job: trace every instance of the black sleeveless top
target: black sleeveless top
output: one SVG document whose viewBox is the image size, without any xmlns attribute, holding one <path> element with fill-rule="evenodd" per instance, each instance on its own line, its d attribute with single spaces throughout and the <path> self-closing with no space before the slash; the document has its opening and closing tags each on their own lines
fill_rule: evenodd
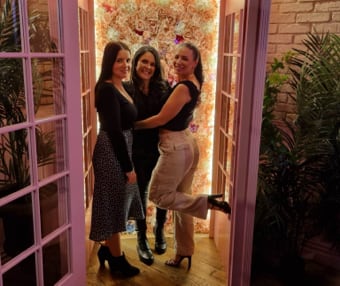
<svg viewBox="0 0 340 286">
<path fill-rule="evenodd" d="M 190 81 L 186 80 L 187 81 L 182 81 L 177 83 L 174 87 L 173 89 L 175 89 L 179 84 L 183 84 L 187 86 L 189 89 L 191 100 L 183 106 L 183 107 L 177 115 L 172 119 L 164 125 L 163 124 L 162 128 L 173 131 L 178 131 L 185 130 L 189 125 L 193 118 L 193 114 L 199 98 L 200 92 L 195 85 L 195 84 Z"/>
</svg>

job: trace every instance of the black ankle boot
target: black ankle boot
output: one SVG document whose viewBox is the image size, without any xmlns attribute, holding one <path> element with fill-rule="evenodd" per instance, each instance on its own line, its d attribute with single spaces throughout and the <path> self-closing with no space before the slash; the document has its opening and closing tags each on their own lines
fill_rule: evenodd
<svg viewBox="0 0 340 286">
<path fill-rule="evenodd" d="M 147 239 L 145 231 L 137 231 L 137 250 L 139 257 L 140 260 L 147 265 L 151 265 L 154 261 L 154 258 Z"/>
<path fill-rule="evenodd" d="M 109 260 L 108 260 L 110 268 L 111 273 L 115 274 L 116 273 L 120 274 L 125 277 L 132 277 L 139 274 L 140 272 L 140 270 L 136 267 L 133 266 L 126 260 L 124 252 L 123 255 L 117 257 L 111 256 Z"/>
<path fill-rule="evenodd" d="M 156 224 L 153 230 L 155 237 L 155 250 L 158 254 L 162 254 L 166 252 L 167 246 L 164 234 L 164 230 L 163 226 L 161 227 Z"/>
</svg>

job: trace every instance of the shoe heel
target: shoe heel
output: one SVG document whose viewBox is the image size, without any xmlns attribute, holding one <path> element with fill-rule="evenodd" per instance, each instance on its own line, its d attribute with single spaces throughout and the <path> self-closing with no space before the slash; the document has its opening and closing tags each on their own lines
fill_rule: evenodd
<svg viewBox="0 0 340 286">
<path fill-rule="evenodd" d="M 124 253 L 123 254 L 123 255 L 117 257 L 111 256 L 108 261 L 111 273 L 113 274 L 118 273 L 124 277 L 126 277 L 124 278 L 132 277 L 139 274 L 140 272 L 139 268 L 132 266 L 127 260 Z"/>
<path fill-rule="evenodd" d="M 97 253 L 98 258 L 100 265 L 100 267 L 103 267 L 105 265 L 105 261 L 109 259 L 109 255 L 110 253 L 108 247 L 101 245 Z"/>
<path fill-rule="evenodd" d="M 191 267 L 191 256 L 187 256 L 188 260 L 188 262 L 187 271 L 189 271 Z"/>
<path fill-rule="evenodd" d="M 191 257 L 193 256 L 179 256 L 179 259 L 177 261 L 173 259 L 168 260 L 164 263 L 168 266 L 175 267 L 179 267 L 182 261 L 186 258 L 188 259 L 187 271 L 189 271 L 191 267 Z"/>
</svg>

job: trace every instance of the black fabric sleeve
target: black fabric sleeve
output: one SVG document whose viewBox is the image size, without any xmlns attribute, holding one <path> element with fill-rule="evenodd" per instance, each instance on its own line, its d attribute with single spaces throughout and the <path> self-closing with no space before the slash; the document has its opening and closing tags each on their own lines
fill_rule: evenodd
<svg viewBox="0 0 340 286">
<path fill-rule="evenodd" d="M 132 171 L 133 167 L 129 155 L 126 141 L 124 135 L 122 131 L 121 114 L 121 107 L 118 95 L 114 88 L 108 85 L 104 85 L 99 92 L 100 99 L 97 103 L 97 109 L 99 113 L 101 123 L 103 129 L 107 132 L 118 160 L 119 161 L 124 172 L 128 172 Z"/>
</svg>

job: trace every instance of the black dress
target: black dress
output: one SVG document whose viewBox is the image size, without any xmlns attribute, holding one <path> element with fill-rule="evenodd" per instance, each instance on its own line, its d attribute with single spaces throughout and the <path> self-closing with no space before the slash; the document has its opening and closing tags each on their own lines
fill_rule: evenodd
<svg viewBox="0 0 340 286">
<path fill-rule="evenodd" d="M 128 219 L 144 219 L 144 214 L 142 204 L 137 184 L 127 184 L 125 173 L 131 171 L 133 167 L 131 156 L 132 152 L 132 127 L 137 115 L 136 107 L 131 103 L 110 83 L 105 82 L 98 85 L 96 92 L 96 98 L 95 103 L 99 117 L 100 125 L 100 130 L 97 139 L 92 159 L 95 179 L 94 186 L 90 239 L 96 241 L 102 241 L 108 239 L 112 234 L 124 231 L 126 230 L 126 223 Z"/>
</svg>

